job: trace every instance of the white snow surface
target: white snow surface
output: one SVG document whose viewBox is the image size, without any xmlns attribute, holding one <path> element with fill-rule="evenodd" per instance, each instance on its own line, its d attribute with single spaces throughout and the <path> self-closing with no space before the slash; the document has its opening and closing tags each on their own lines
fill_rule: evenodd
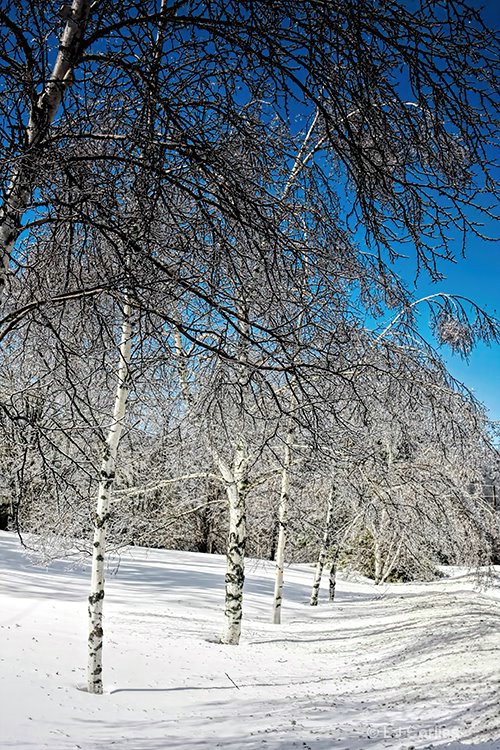
<svg viewBox="0 0 500 750">
<path fill-rule="evenodd" d="M 498 568 L 496 588 L 478 589 L 473 576 L 463 573 L 432 583 L 375 586 L 368 580 L 340 577 L 337 602 L 329 604 L 323 589 L 321 605 L 313 609 L 307 604 L 314 569 L 306 564 L 287 567 L 282 626 L 270 624 L 273 577 L 273 563 L 248 560 L 243 637 L 240 647 L 217 644 L 223 622 L 223 586 L 225 562 L 223 556 L 128 548 L 110 563 L 105 600 L 105 694 L 99 697 L 83 691 L 86 648 L 88 569 L 63 560 L 46 567 L 33 565 L 14 534 L 0 532 L 0 748 L 27 750 L 102 750 L 115 747 L 124 750 L 198 750 L 216 748 L 238 750 L 378 750 L 384 748 L 500 749 L 500 713 L 498 683 L 500 660 Z"/>
</svg>

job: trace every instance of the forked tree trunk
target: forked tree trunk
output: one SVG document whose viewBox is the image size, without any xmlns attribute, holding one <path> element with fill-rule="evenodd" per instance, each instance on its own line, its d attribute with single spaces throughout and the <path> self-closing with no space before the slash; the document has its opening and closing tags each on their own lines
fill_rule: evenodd
<svg viewBox="0 0 500 750">
<path fill-rule="evenodd" d="M 281 615 L 283 595 L 284 568 L 286 537 L 288 518 L 288 513 L 290 490 L 290 468 L 292 457 L 293 429 L 289 428 L 286 437 L 283 467 L 282 472 L 278 521 L 279 527 L 276 551 L 276 566 L 272 616 L 272 622 L 275 624 L 281 624 Z"/>
<path fill-rule="evenodd" d="M 247 536 L 246 519 L 246 497 L 248 493 L 248 454 L 243 444 L 235 448 L 232 466 L 220 456 L 215 448 L 211 447 L 212 456 L 220 474 L 225 482 L 229 513 L 229 525 L 226 552 L 225 599 L 224 613 L 225 621 L 221 643 L 229 645 L 238 645 L 240 640 L 243 606 L 243 595 L 245 571 L 244 567 Z M 187 409 L 192 407 L 193 401 L 188 379 L 186 359 L 179 330 L 174 328 L 174 341 L 181 394 Z M 239 357 L 243 363 L 246 357 L 246 353 L 243 349 Z"/>
<path fill-rule="evenodd" d="M 332 526 L 334 505 L 335 493 L 335 488 L 333 483 L 328 497 L 327 511 L 325 523 L 324 532 L 316 566 L 315 574 L 311 593 L 310 602 L 310 606 L 317 606 L 323 570 L 332 541 Z"/>
<path fill-rule="evenodd" d="M 226 644 L 237 645 L 240 641 L 242 613 L 244 577 L 244 564 L 247 533 L 246 526 L 246 496 L 248 492 L 247 468 L 248 464 L 248 456 L 242 448 L 237 448 L 233 465 L 232 477 L 229 477 L 228 466 L 219 460 L 219 469 L 226 482 L 229 505 L 229 533 L 227 551 L 227 570 L 225 580 L 225 628 L 221 641 Z M 283 580 L 284 552 L 286 537 L 286 517 L 288 508 L 290 452 L 291 430 L 287 435 L 287 445 L 280 498 L 279 531 L 276 553 L 277 569 L 273 610 L 273 621 L 280 623 Z M 249 358 L 250 326 L 247 305 L 245 299 L 239 299 L 237 303 L 240 325 L 243 334 L 239 343 L 240 383 L 243 390 L 246 386 L 246 367 Z M 297 157 L 284 192 L 284 198 L 288 194 L 298 173 L 312 153 L 307 157 L 307 146 L 316 126 L 318 114 L 317 112 Z"/>
<path fill-rule="evenodd" d="M 219 468 L 226 482 L 229 508 L 229 521 L 228 540 L 226 554 L 227 564 L 225 580 L 225 628 L 220 642 L 230 645 L 238 645 L 240 640 L 243 605 L 243 593 L 245 574 L 244 566 L 247 535 L 246 522 L 246 497 L 248 489 L 247 472 L 247 458 L 246 451 L 240 447 L 236 449 L 232 470 L 223 462 L 219 460 Z"/>
<path fill-rule="evenodd" d="M 87 683 L 88 692 L 99 694 L 103 693 L 102 670 L 103 630 L 103 609 L 105 573 L 106 534 L 108 525 L 110 504 L 115 477 L 117 451 L 120 440 L 128 395 L 132 332 L 130 316 L 132 311 L 127 303 L 124 308 L 119 353 L 119 363 L 117 373 L 117 384 L 112 421 L 107 435 L 101 467 L 94 527 L 92 559 L 91 588 L 88 603 L 89 625 Z"/>
</svg>

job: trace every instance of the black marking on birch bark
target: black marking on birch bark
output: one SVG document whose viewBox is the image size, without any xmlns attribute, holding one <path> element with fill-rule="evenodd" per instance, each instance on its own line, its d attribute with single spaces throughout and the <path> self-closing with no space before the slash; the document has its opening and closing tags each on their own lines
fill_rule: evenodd
<svg viewBox="0 0 500 750">
<path fill-rule="evenodd" d="M 95 627 L 90 631 L 89 636 L 89 641 L 93 642 L 94 640 L 99 639 L 101 643 L 97 643 L 94 647 L 93 652 L 94 655 L 98 651 L 102 649 L 103 628 L 99 625 L 95 625 Z"/>
<path fill-rule="evenodd" d="M 102 590 L 90 595 L 89 596 L 88 598 L 91 605 L 95 604 L 100 601 L 104 599 L 104 589 L 102 589 Z"/>
<path fill-rule="evenodd" d="M 233 570 L 226 573 L 225 578 L 226 583 L 241 583 L 244 579 L 244 572 L 242 566 L 233 566 Z"/>
<path fill-rule="evenodd" d="M 243 556 L 244 552 L 244 546 L 235 539 L 232 543 L 230 542 L 228 549 L 227 557 L 231 560 L 233 555 Z"/>
<path fill-rule="evenodd" d="M 109 471 L 106 470 L 106 469 L 102 469 L 104 470 L 101 470 L 101 477 L 106 480 L 107 483 L 114 481 L 116 474 L 115 470 L 113 469 Z"/>
<path fill-rule="evenodd" d="M 241 608 L 240 606 L 241 602 L 241 598 L 233 597 L 230 601 L 226 601 L 225 608 L 225 612 L 226 616 L 230 617 L 233 622 L 238 622 L 242 619 Z"/>
<path fill-rule="evenodd" d="M 94 525 L 95 523 L 96 528 L 100 529 L 108 522 L 111 517 L 111 512 L 107 512 L 102 514 L 95 514 Z M 93 546 L 100 546 L 100 542 L 95 542 Z"/>
<path fill-rule="evenodd" d="M 240 608 L 231 608 L 225 607 L 225 617 L 231 617 L 232 624 L 238 624 L 242 621 L 242 616 Z"/>
<path fill-rule="evenodd" d="M 228 592 L 226 598 L 226 602 L 230 600 L 236 602 L 237 602 L 241 601 L 242 597 L 241 593 L 234 593 Z"/>
</svg>

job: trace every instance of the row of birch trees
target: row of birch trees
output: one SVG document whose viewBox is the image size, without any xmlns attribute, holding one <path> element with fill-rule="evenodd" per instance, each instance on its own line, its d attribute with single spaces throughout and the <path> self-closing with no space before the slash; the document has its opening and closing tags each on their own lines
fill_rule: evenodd
<svg viewBox="0 0 500 750">
<path fill-rule="evenodd" d="M 0 157 L 4 166 L 0 211 L 2 477 L 17 520 L 28 502 L 34 517 L 68 518 L 65 534 L 79 539 L 86 528 L 91 539 L 92 573 L 89 607 L 88 691 L 102 693 L 103 613 L 107 536 L 129 542 L 127 507 L 152 501 L 165 509 L 165 524 L 196 514 L 208 524 L 214 508 L 227 507 L 224 644 L 237 644 L 241 634 L 244 568 L 251 505 L 274 508 L 277 573 L 272 620 L 281 619 L 286 541 L 295 507 L 318 529 L 319 563 L 337 559 L 342 543 L 369 531 L 378 581 L 387 580 L 400 556 L 420 559 L 429 538 L 437 555 L 450 554 L 463 530 L 476 553 L 488 544 L 493 530 L 478 490 L 487 441 L 480 409 L 450 381 L 435 353 L 418 338 L 417 317 L 425 310 L 438 340 L 467 355 L 476 341 L 497 341 L 498 323 L 469 301 L 438 293 L 418 302 L 397 274 L 397 256 L 410 253 L 417 271 L 440 279 L 441 265 L 470 234 L 482 235 L 481 218 L 489 219 L 493 185 L 489 140 L 495 134 L 496 40 L 473 5 L 457 0 L 428 4 L 298 1 L 245 2 L 178 0 L 73 0 L 71 4 L 7 1 L 0 11 Z M 441 541 L 443 527 L 449 530 L 450 548 Z M 317 503 L 307 490 L 309 481 L 317 487 Z"/>
</svg>

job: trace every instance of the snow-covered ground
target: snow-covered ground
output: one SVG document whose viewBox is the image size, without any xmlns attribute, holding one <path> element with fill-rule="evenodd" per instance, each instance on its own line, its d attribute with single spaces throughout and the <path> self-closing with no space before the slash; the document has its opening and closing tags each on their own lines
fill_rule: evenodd
<svg viewBox="0 0 500 750">
<path fill-rule="evenodd" d="M 57 562 L 48 569 L 31 565 L 14 534 L 1 533 L 0 538 L 0 747 L 35 750 L 102 750 L 113 747 L 125 750 L 198 750 L 216 748 L 239 750 L 377 750 L 381 748 L 500 748 L 500 647 L 498 590 L 475 590 L 473 578 L 464 575 L 435 583 L 376 587 L 369 582 L 340 579 L 337 602 L 333 606 L 324 601 L 316 610 L 307 604 L 313 568 L 291 565 L 286 572 L 284 625 L 269 624 L 273 573 L 270 563 L 249 560 L 245 607 L 244 636 L 240 647 L 223 646 L 215 642 L 222 628 L 224 558 L 215 555 L 127 549 L 109 572 L 106 600 L 105 696 L 94 696 L 82 691 L 86 650 L 86 604 L 88 569 L 73 569 L 68 562 Z"/>
</svg>

